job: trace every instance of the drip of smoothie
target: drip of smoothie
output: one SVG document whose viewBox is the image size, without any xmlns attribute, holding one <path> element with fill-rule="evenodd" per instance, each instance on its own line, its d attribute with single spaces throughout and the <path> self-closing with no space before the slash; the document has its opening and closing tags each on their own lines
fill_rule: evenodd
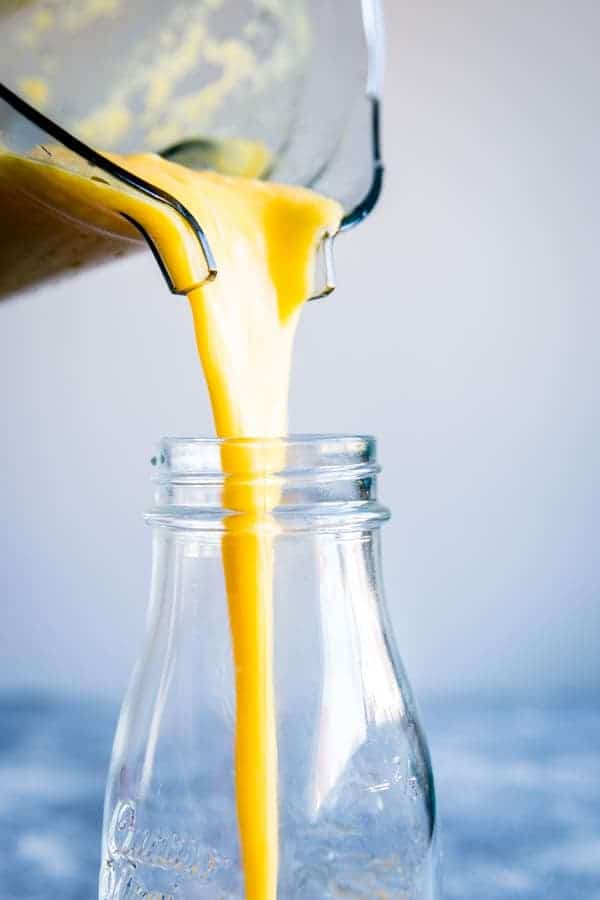
<svg viewBox="0 0 600 900">
<path fill-rule="evenodd" d="M 149 154 L 112 159 L 175 196 L 194 214 L 205 230 L 220 269 L 217 279 L 189 291 L 198 348 L 210 394 L 217 435 L 241 439 L 224 444 L 222 456 L 224 474 L 223 504 L 227 511 L 222 548 L 235 669 L 236 699 L 236 789 L 240 839 L 247 900 L 276 900 L 278 859 L 277 743 L 273 676 L 273 540 L 277 530 L 273 511 L 279 497 L 275 474 L 285 462 L 281 437 L 287 433 L 287 400 L 293 339 L 302 305 L 312 292 L 316 249 L 323 235 L 337 231 L 342 212 L 338 204 L 305 189 L 204 172 L 193 172 Z M 117 213 L 127 212 L 145 227 L 180 284 L 197 285 L 205 274 L 196 244 L 163 205 L 144 199 L 122 187 L 70 172 L 53 163 L 0 154 L 0 176 L 9 172 L 14 186 L 39 203 L 39 198 L 100 230 L 105 239 L 136 237 Z"/>
</svg>

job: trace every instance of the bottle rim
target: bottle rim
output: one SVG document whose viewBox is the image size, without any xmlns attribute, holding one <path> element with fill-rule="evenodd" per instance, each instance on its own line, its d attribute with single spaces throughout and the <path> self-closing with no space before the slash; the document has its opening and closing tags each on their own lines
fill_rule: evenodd
<svg viewBox="0 0 600 900">
<path fill-rule="evenodd" d="M 377 440 L 371 435 L 325 433 L 321 434 L 295 434 L 282 437 L 256 438 L 233 438 L 165 436 L 159 441 L 151 461 L 154 471 L 153 480 L 159 482 L 176 482 L 181 479 L 188 483 L 192 482 L 201 483 L 223 480 L 228 476 L 262 477 L 268 475 L 288 480 L 297 477 L 305 478 L 311 475 L 318 479 L 320 475 L 332 476 L 337 472 L 341 478 L 350 469 L 352 474 L 376 474 L 381 470 L 377 460 Z"/>
<path fill-rule="evenodd" d="M 329 530 L 340 531 L 369 528 L 387 519 L 390 513 L 377 501 L 377 477 L 379 470 L 376 439 L 369 435 L 337 434 L 289 435 L 284 438 L 247 438 L 225 439 L 201 437 L 165 437 L 158 443 L 153 460 L 156 505 L 145 516 L 149 524 L 174 530 L 224 531 L 228 517 L 237 517 L 236 528 L 270 527 L 276 522 L 279 531 Z M 265 514 L 255 515 L 260 508 Z"/>
</svg>

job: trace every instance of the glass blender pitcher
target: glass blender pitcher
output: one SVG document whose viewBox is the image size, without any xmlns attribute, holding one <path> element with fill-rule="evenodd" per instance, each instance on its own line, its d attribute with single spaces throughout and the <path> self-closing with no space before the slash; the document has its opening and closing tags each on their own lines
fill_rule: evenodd
<svg viewBox="0 0 600 900">
<path fill-rule="evenodd" d="M 153 152 L 185 165 L 309 186 L 340 201 L 345 209 L 342 231 L 362 220 L 378 201 L 383 174 L 379 142 L 379 102 L 382 62 L 382 27 L 379 0 L 63 0 L 0 0 L 0 223 L 0 296 L 7 295 L 59 273 L 138 248 L 143 237 L 153 251 L 171 290 L 180 294 L 217 275 L 219 262 L 214 257 L 201 224 L 176 198 L 112 162 L 105 153 Z M 174 277 L 169 258 L 159 254 L 143 221 L 114 209 L 97 212 L 67 204 L 61 193 L 22 176 L 21 156 L 79 173 L 157 204 L 172 235 L 197 248 L 196 261 L 185 279 Z M 315 295 L 324 295 L 334 288 L 330 234 L 324 238 Z"/>
</svg>

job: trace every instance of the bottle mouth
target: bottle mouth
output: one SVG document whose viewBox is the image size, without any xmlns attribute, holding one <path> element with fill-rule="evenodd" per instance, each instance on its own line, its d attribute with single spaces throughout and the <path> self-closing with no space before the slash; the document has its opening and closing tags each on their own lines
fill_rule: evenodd
<svg viewBox="0 0 600 900">
<path fill-rule="evenodd" d="M 353 474 L 358 468 L 362 474 L 376 474 L 379 470 L 376 458 L 376 438 L 366 435 L 336 434 L 306 435 L 292 435 L 280 438 L 236 438 L 182 437 L 170 436 L 162 438 L 151 461 L 156 470 L 155 481 L 172 481 L 182 479 L 186 481 L 223 480 L 228 476 L 246 475 L 260 477 L 267 474 L 286 479 L 298 477 L 343 475 L 349 471 Z"/>
<path fill-rule="evenodd" d="M 166 437 L 161 440 L 151 461 L 154 468 L 153 480 L 156 486 L 156 504 L 147 517 L 151 523 L 171 528 L 223 530 L 227 516 L 241 516 L 262 508 L 263 514 L 280 521 L 288 529 L 364 527 L 365 520 L 383 520 L 388 517 L 387 511 L 377 503 L 377 476 L 380 470 L 377 458 L 375 437 L 365 435 L 336 434 L 294 435 L 279 438 L 245 438 L 227 439 L 192 437 Z"/>
</svg>

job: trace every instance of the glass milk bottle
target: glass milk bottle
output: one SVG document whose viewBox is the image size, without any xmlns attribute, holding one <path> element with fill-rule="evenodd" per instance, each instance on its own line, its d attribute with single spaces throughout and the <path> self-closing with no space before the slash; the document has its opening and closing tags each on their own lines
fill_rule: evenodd
<svg viewBox="0 0 600 900">
<path fill-rule="evenodd" d="M 435 798 L 429 755 L 404 670 L 394 644 L 383 593 L 380 548 L 381 527 L 389 515 L 376 497 L 377 460 L 374 439 L 357 436 L 314 436 L 280 441 L 282 465 L 276 477 L 278 502 L 272 511 L 272 681 L 277 792 L 277 856 L 276 895 L 279 900 L 343 898 L 430 900 L 434 897 Z M 236 679 L 222 552 L 226 522 L 237 513 L 224 509 L 222 463 L 230 441 L 164 438 L 155 457 L 156 504 L 146 517 L 153 529 L 154 551 L 151 597 L 145 646 L 124 702 L 117 730 L 106 796 L 99 898 L 105 900 L 145 897 L 154 900 L 240 900 L 247 897 L 236 800 Z M 247 442 L 260 454 L 260 442 Z"/>
</svg>

